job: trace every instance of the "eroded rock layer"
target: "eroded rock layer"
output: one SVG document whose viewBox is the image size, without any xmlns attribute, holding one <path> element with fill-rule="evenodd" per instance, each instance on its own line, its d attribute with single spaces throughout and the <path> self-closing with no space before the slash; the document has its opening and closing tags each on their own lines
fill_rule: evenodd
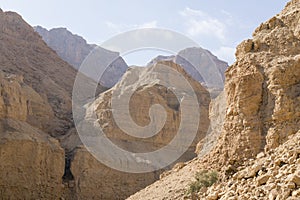
<svg viewBox="0 0 300 200">
<path fill-rule="evenodd" d="M 64 151 L 60 146 L 59 142 L 41 130 L 49 130 L 47 124 L 54 119 L 54 115 L 48 102 L 30 87 L 23 82 L 23 77 L 11 74 L 7 74 L 0 72 L 0 105 L 1 109 L 0 120 L 0 196 L 4 199 L 23 199 L 42 198 L 46 199 L 53 198 L 59 198 L 62 194 L 63 190 L 62 179 L 64 172 L 65 161 L 64 156 Z"/>
<path fill-rule="evenodd" d="M 299 199 L 299 187 L 297 183 L 299 178 L 299 157 L 298 153 L 300 121 L 300 36 L 299 32 L 300 8 L 299 0 L 290 1 L 282 12 L 259 26 L 253 34 L 253 39 L 242 42 L 237 48 L 236 55 L 237 61 L 226 70 L 225 92 L 227 105 L 223 129 L 215 147 L 205 156 L 184 164 L 179 168 L 175 168 L 164 176 L 158 181 L 132 196 L 128 199 L 179 199 L 183 198 L 194 199 Z M 217 170 L 220 181 L 211 188 L 202 188 L 198 194 L 186 195 L 190 183 L 195 181 L 195 173 L 203 169 L 210 170 Z"/>
<path fill-rule="evenodd" d="M 178 134 L 178 128 L 180 124 L 181 117 L 181 104 L 174 94 L 174 90 L 180 90 L 180 86 L 176 87 L 176 84 L 179 84 L 178 79 L 181 74 L 191 86 L 196 95 L 195 100 L 200 103 L 199 110 L 202 116 L 198 119 L 199 123 L 199 129 L 196 129 L 195 140 L 189 145 L 188 150 L 178 161 L 186 161 L 196 156 L 194 152 L 197 144 L 199 140 L 205 137 L 209 126 L 208 109 L 210 98 L 209 94 L 198 82 L 194 80 L 178 65 L 170 61 L 163 61 L 155 64 L 147 68 L 136 67 L 127 71 L 120 82 L 111 89 L 104 93 L 100 94 L 99 98 L 88 107 L 87 111 L 86 120 L 89 121 L 92 115 L 91 113 L 95 110 L 97 117 L 97 122 L 102 128 L 107 137 L 119 147 L 134 153 L 140 153 L 151 152 L 168 145 L 171 140 Z M 160 171 L 156 171 L 148 173 L 134 174 L 130 174 L 110 169 L 96 160 L 85 150 L 80 149 L 75 154 L 72 164 L 72 171 L 78 186 L 77 190 L 80 197 L 88 197 L 92 190 L 95 198 L 114 199 L 123 199 L 158 179 Z M 111 105 L 115 93 L 121 98 L 134 91 L 130 99 L 129 106 L 131 116 L 121 114 L 121 121 L 129 121 L 128 117 L 132 117 L 133 121 L 140 126 L 146 126 L 153 120 L 155 125 L 159 126 L 160 118 L 154 118 L 150 119 L 149 114 L 150 107 L 155 104 L 159 104 L 166 112 L 167 119 L 163 127 L 158 134 L 152 137 L 144 139 L 131 136 L 119 128 L 115 121 L 112 111 L 112 109 L 117 109 Z M 121 163 L 124 167 L 132 160 L 118 158 L 118 156 L 124 157 L 126 155 L 119 155 L 111 152 L 113 162 Z M 162 66 L 166 66 L 177 72 L 177 75 L 170 75 L 168 70 L 164 71 L 156 70 Z M 188 106 L 186 112 L 190 114 L 186 117 L 196 117 L 191 113 L 198 108 Z M 163 81 L 174 83 L 173 88 L 163 87 Z M 192 134 L 191 124 L 184 129 L 184 134 Z M 182 148 L 183 141 L 173 148 Z M 129 130 L 132 127 L 128 125 Z M 172 166 L 173 163 L 168 163 Z M 109 149 L 107 151 L 113 151 Z"/>
</svg>

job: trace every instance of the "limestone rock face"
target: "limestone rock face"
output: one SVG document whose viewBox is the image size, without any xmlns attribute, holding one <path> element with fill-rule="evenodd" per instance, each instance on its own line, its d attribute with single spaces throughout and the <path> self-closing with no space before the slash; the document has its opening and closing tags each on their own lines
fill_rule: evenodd
<svg viewBox="0 0 300 200">
<path fill-rule="evenodd" d="M 93 49 L 93 45 L 87 44 L 86 40 L 83 38 L 77 35 L 72 34 L 72 33 L 65 28 L 55 28 L 48 31 L 48 30 L 40 26 L 35 26 L 34 30 L 41 35 L 43 39 L 47 44 L 52 49 L 57 52 L 57 53 L 60 57 L 71 65 L 76 69 L 78 69 L 85 58 Z"/>
<path fill-rule="evenodd" d="M 54 113 L 54 120 L 50 120 L 54 128 L 48 133 L 56 137 L 57 136 L 64 135 L 69 128 L 73 126 L 71 111 L 72 106 L 71 99 L 71 95 L 74 81 L 77 73 L 75 69 L 59 58 L 59 57 L 53 50 L 48 47 L 38 34 L 34 32 L 33 28 L 29 25 L 17 14 L 13 12 L 0 12 L 0 53 L 0 70 L 9 74 L 15 74 L 23 77 L 24 83 L 31 87 L 44 99 L 48 101 Z"/>
<path fill-rule="evenodd" d="M 204 81 L 208 87 L 217 88 L 223 88 L 224 84 L 225 77 L 224 76 L 225 71 L 228 67 L 228 64 L 225 62 L 220 60 L 210 52 L 207 50 L 200 48 L 188 48 L 179 52 L 177 57 L 178 61 L 179 62 L 180 62 L 179 57 L 184 58 L 190 63 L 194 66 L 196 67 L 197 71 L 199 71 L 201 76 L 203 77 Z"/>
<path fill-rule="evenodd" d="M 51 121 L 54 120 L 54 114 L 46 98 L 41 97 L 37 92 L 23 82 L 23 77 L 12 74 L 8 74 L 0 72 L 0 163 L 0 192 L 1 198 L 8 199 L 59 198 L 62 194 L 63 190 L 62 183 L 62 177 L 64 173 L 65 158 L 63 150 L 57 140 L 51 137 L 41 130 L 51 131 Z"/>
<path fill-rule="evenodd" d="M 64 173 L 64 152 L 57 141 L 41 131 L 24 122 L 9 118 L 0 120 L 0 192 L 1 198 L 6 199 L 55 199 L 61 196 L 63 191 L 62 182 L 62 177 Z"/>
<path fill-rule="evenodd" d="M 18 120 L 27 122 L 33 126 L 37 127 L 47 132 L 51 130 L 51 123 L 50 121 L 54 120 L 54 114 L 51 107 L 47 101 L 47 99 L 42 97 L 30 87 L 23 82 L 23 77 L 12 74 L 7 74 L 0 72 L 0 89 L 1 93 L 0 100 L 0 118 L 10 118 Z"/>
<path fill-rule="evenodd" d="M 298 0 L 290 1 L 282 12 L 259 26 L 253 34 L 253 39 L 242 42 L 237 48 L 236 56 L 238 60 L 226 70 L 225 91 L 227 105 L 223 127 L 217 145 L 205 156 L 187 163 L 179 170 L 174 169 L 169 172 L 158 181 L 130 197 L 130 199 L 224 199 L 299 199 L 299 189 L 298 185 L 299 175 L 299 139 L 300 119 L 299 100 L 300 92 L 299 88 L 300 80 L 300 41 L 299 34 L 300 4 Z M 196 172 L 202 169 L 217 170 L 219 174 L 219 183 L 207 188 L 192 196 L 186 196 L 185 191 L 189 188 L 189 184 L 194 180 Z M 171 191 L 165 188 L 172 188 Z"/>
<path fill-rule="evenodd" d="M 170 61 L 161 61 L 148 68 L 136 68 L 130 69 L 116 87 L 100 95 L 94 104 L 99 121 L 102 126 L 104 131 L 108 137 L 117 140 L 132 141 L 138 141 L 146 144 L 141 147 L 144 150 L 147 150 L 147 146 L 153 145 L 152 150 L 167 145 L 177 132 L 180 122 L 180 103 L 177 99 L 171 88 L 166 88 L 159 84 L 161 77 L 156 76 L 155 71 L 161 64 L 171 67 L 184 76 L 188 81 L 192 87 L 200 103 L 201 120 L 199 122 L 200 129 L 197 135 L 196 141 L 199 141 L 199 138 L 203 138 L 207 132 L 209 123 L 208 114 L 208 109 L 210 98 L 208 93 L 199 83 L 195 81 L 178 65 Z M 151 138 L 143 140 L 140 138 L 137 139 L 126 134 L 120 129 L 118 127 L 114 120 L 111 110 L 110 111 L 112 103 L 111 98 L 112 93 L 115 92 L 117 87 L 122 88 L 120 92 L 125 94 L 130 93 L 134 90 L 137 90 L 132 96 L 129 103 L 130 114 L 135 122 L 140 125 L 143 126 L 147 125 L 150 121 L 148 114 L 151 105 L 158 104 L 162 105 L 166 109 L 167 115 L 166 123 L 159 134 Z M 166 80 L 173 78 L 173 82 L 178 77 L 173 77 L 165 73 L 164 78 Z M 193 152 L 195 149 L 197 142 L 191 146 Z M 129 149 L 134 150 L 135 146 L 132 143 Z M 174 89 L 180 88 L 180 85 L 174 85 Z M 139 152 L 141 148 L 137 146 L 135 151 Z M 146 85 L 139 88 L 138 85 Z M 145 82 L 150 79 L 150 83 Z M 191 113 L 192 108 L 188 108 Z M 124 117 L 128 117 L 125 114 Z M 190 130 L 186 130 L 188 133 Z"/>
<path fill-rule="evenodd" d="M 198 82 L 194 80 L 178 65 L 170 61 L 163 61 L 155 64 L 148 68 L 135 67 L 127 71 L 120 82 L 111 89 L 101 94 L 97 100 L 91 104 L 87 110 L 86 120 L 89 120 L 92 111 L 96 112 L 97 120 L 106 136 L 115 144 L 128 151 L 142 153 L 151 152 L 168 145 L 177 133 L 181 118 L 181 104 L 172 91 L 172 88 L 163 87 L 161 80 L 156 73 L 156 69 L 163 65 L 167 66 L 183 75 L 194 90 L 196 95 L 196 100 L 200 103 L 199 107 L 201 115 L 199 122 L 199 128 L 196 129 L 196 137 L 184 155 L 178 160 L 186 162 L 197 155 L 194 153 L 196 145 L 200 139 L 204 138 L 207 132 L 209 124 L 208 113 L 208 108 L 210 100 L 209 94 Z M 96 191 L 92 194 L 97 198 L 110 199 L 123 199 L 126 197 L 158 179 L 159 171 L 149 173 L 135 174 L 130 174 L 110 169 L 97 161 L 85 150 L 80 150 L 75 152 L 74 158 L 71 164 L 71 168 L 74 176 L 77 187 L 78 195 L 82 197 L 87 197 L 91 191 Z M 116 123 L 112 111 L 112 99 L 115 93 L 119 95 L 131 93 L 133 90 L 134 92 L 129 101 L 129 107 L 131 116 L 135 123 L 141 126 L 145 126 L 150 123 L 149 111 L 151 105 L 158 104 L 166 111 L 166 121 L 162 129 L 156 135 L 149 138 L 137 138 L 129 135 L 121 130 Z M 173 81 L 174 91 L 181 87 L 176 87 L 176 81 L 178 77 L 172 76 L 167 71 L 162 75 L 166 81 Z M 188 107 L 189 117 L 194 117 L 192 114 L 196 107 Z M 191 134 L 192 129 L 188 128 L 193 125 L 188 125 L 183 134 Z M 128 116 L 122 115 L 121 121 L 128 121 Z M 155 119 L 155 124 L 158 126 L 160 119 Z M 175 148 L 182 148 L 179 143 Z M 115 160 L 115 162 L 123 162 L 122 160 Z M 125 160 L 124 167 L 129 162 Z"/>
<path fill-rule="evenodd" d="M 104 165 L 97 160 L 83 147 L 78 147 L 75 151 L 71 166 L 71 170 L 75 178 L 75 188 L 77 199 L 123 199 L 129 195 L 134 193 L 137 191 L 142 189 L 153 182 L 155 180 L 159 178 L 158 173 L 146 173 L 138 174 L 126 173 L 115 170 Z"/>
<path fill-rule="evenodd" d="M 123 58 L 119 56 L 119 53 L 110 51 L 102 48 L 95 45 L 88 44 L 85 39 L 77 35 L 73 34 L 65 28 L 55 28 L 48 31 L 48 30 L 40 26 L 34 27 L 35 31 L 39 33 L 50 48 L 51 48 L 65 61 L 72 65 L 75 69 L 79 69 L 82 63 L 91 52 L 97 47 L 97 51 L 100 55 L 98 57 L 100 65 L 104 67 L 108 66 L 106 71 L 100 80 L 101 85 L 109 88 L 116 84 L 125 72 L 128 67 L 126 63 Z M 98 81 L 98 77 L 90 77 L 93 78 Z M 107 60 L 113 63 L 107 63 L 106 60 Z M 114 58 L 110 61 L 109 58 Z"/>
<path fill-rule="evenodd" d="M 55 136 L 62 135 L 72 126 L 71 115 L 71 91 L 76 72 L 73 68 L 63 61 L 52 51 L 23 19 L 17 13 L 0 11 L 0 82 L 0 196 L 4 199 L 57 199 L 62 196 L 64 188 L 62 184 L 65 166 L 65 154 L 57 140 L 49 135 Z"/>
<path fill-rule="evenodd" d="M 224 160 L 240 161 L 246 158 L 253 157 L 265 148 L 270 149 L 275 148 L 284 142 L 291 135 L 295 134 L 300 129 L 300 103 L 299 99 L 300 91 L 300 40 L 298 28 L 300 4 L 295 2 L 290 2 L 282 13 L 272 18 L 258 27 L 253 34 L 253 39 L 245 41 L 237 47 L 237 61 L 226 71 L 226 80 L 225 89 L 227 96 L 227 110 L 224 128 L 224 133 L 219 141 L 220 145 L 218 149 L 225 155 Z"/>
</svg>

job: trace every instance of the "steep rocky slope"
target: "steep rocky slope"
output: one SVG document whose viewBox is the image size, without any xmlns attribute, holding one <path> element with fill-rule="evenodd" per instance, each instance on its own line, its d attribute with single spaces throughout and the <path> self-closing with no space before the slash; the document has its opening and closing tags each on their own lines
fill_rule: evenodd
<svg viewBox="0 0 300 200">
<path fill-rule="evenodd" d="M 0 46 L 0 69 L 5 72 L 23 76 L 25 83 L 30 86 L 45 99 L 48 101 L 54 113 L 54 118 L 51 123 L 48 133 L 55 136 L 63 134 L 68 128 L 72 126 L 71 117 L 71 94 L 73 82 L 77 72 L 70 66 L 59 58 L 56 53 L 45 44 L 38 34 L 33 31 L 32 27 L 25 22 L 23 20 L 18 14 L 11 12 L 0 12 L 0 29 L 1 33 Z"/>
<path fill-rule="evenodd" d="M 128 67 L 126 63 L 123 58 L 119 56 L 119 53 L 110 51 L 102 48 L 95 45 L 88 44 L 82 37 L 73 34 L 65 28 L 55 28 L 48 31 L 48 30 L 40 26 L 34 27 L 35 31 L 39 33 L 50 48 L 57 52 L 60 57 L 71 65 L 76 69 L 80 69 L 79 68 L 86 57 L 97 47 L 98 58 L 101 62 L 98 64 L 101 66 L 106 67 L 106 65 L 110 65 L 109 66 L 103 76 L 100 80 L 101 85 L 109 88 L 116 84 L 125 72 Z M 111 63 L 107 63 L 107 61 L 111 61 L 110 57 L 111 58 L 117 58 Z M 93 77 L 96 81 L 98 77 Z"/>
<path fill-rule="evenodd" d="M 230 179 L 215 185 L 204 192 L 198 194 L 200 199 L 235 199 L 264 199 L 273 200 L 278 199 L 295 200 L 300 198 L 300 130 L 294 135 L 290 136 L 288 140 L 277 148 L 257 155 L 257 159 L 247 161 L 244 165 L 239 168 L 237 173 Z"/>
<path fill-rule="evenodd" d="M 50 121 L 54 119 L 54 114 L 48 102 L 30 87 L 23 82 L 23 77 L 11 74 L 7 74 L 0 72 L 0 163 L 0 196 L 4 199 L 19 199 L 42 198 L 57 198 L 62 195 L 63 188 L 61 179 L 64 173 L 64 152 L 57 140 L 44 133 L 41 129 L 48 130 L 47 124 L 51 123 Z"/>
<path fill-rule="evenodd" d="M 47 199 L 58 198 L 64 195 L 63 178 L 65 167 L 65 153 L 58 141 L 51 136 L 58 138 L 63 135 L 67 134 L 73 125 L 71 109 L 71 95 L 73 83 L 77 72 L 69 65 L 60 59 L 58 55 L 45 44 L 42 39 L 18 14 L 11 12 L 4 12 L 0 9 L 0 114 L 0 166 L 1 170 L 0 183 L 0 196 L 6 199 Z M 84 77 L 86 81 L 90 81 L 88 78 Z"/>
<path fill-rule="evenodd" d="M 59 56 L 64 60 L 74 67 L 75 69 L 79 68 L 82 62 L 86 57 L 94 48 L 94 46 L 87 43 L 85 39 L 77 35 L 72 34 L 72 33 L 65 28 L 54 28 L 50 30 L 48 30 L 40 26 L 35 26 L 34 30 L 41 35 L 43 39 L 49 47 L 56 51 Z"/>
<path fill-rule="evenodd" d="M 190 182 L 194 180 L 195 173 L 202 169 L 213 169 L 219 172 L 221 185 L 208 191 L 216 191 L 215 195 L 207 196 L 213 193 L 208 192 L 204 194 L 205 190 L 200 192 L 201 198 L 214 199 L 251 199 L 252 195 L 256 195 L 260 199 L 284 199 L 291 194 L 295 199 L 299 198 L 298 186 L 296 182 L 299 176 L 297 166 L 299 159 L 294 151 L 298 144 L 300 124 L 299 100 L 300 92 L 300 36 L 299 32 L 300 4 L 299 0 L 292 0 L 282 12 L 259 26 L 253 34 L 253 39 L 242 42 L 237 48 L 236 56 L 237 60 L 226 72 L 225 91 L 227 102 L 226 114 L 222 132 L 217 144 L 210 153 L 203 157 L 183 165 L 182 169 L 174 169 L 164 175 L 162 179 L 129 198 L 130 199 L 170 199 L 183 198 Z M 236 181 L 236 177 L 245 172 L 240 172 L 244 165 L 250 164 L 250 168 L 256 168 L 254 163 L 260 163 L 266 161 L 264 168 L 260 168 L 250 177 L 241 177 L 240 181 Z M 259 152 L 267 151 L 267 157 L 252 161 L 247 160 L 255 158 Z M 233 184 L 226 181 L 233 175 Z M 292 156 L 289 161 L 284 158 L 288 155 Z M 277 147 L 288 142 L 280 148 Z M 225 189 L 221 187 L 228 184 Z M 258 189 L 253 189 L 255 184 Z M 276 162 L 272 160 L 278 158 Z M 278 162 L 282 158 L 282 163 Z"/>
<path fill-rule="evenodd" d="M 107 137 L 115 144 L 128 151 L 137 153 L 144 152 L 151 152 L 160 148 L 166 145 L 174 138 L 178 131 L 180 123 L 181 110 L 180 105 L 174 93 L 173 89 L 163 86 L 163 81 L 174 83 L 178 82 L 179 75 L 173 76 L 165 71 L 162 72 L 163 76 L 158 72 L 161 66 L 167 66 L 183 75 L 195 91 L 197 102 L 199 99 L 201 116 L 199 123 L 200 127 L 197 133 L 194 141 L 188 150 L 179 160 L 186 161 L 196 156 L 194 152 L 197 142 L 201 139 L 205 137 L 209 124 L 208 113 L 208 108 L 210 100 L 209 93 L 198 82 L 194 80 L 178 65 L 170 61 L 166 61 L 156 63 L 148 68 L 135 67 L 127 71 L 118 84 L 111 89 L 101 94 L 97 100 L 90 105 L 87 111 L 86 119 L 85 123 L 91 120 L 92 112 L 96 110 L 97 122 L 93 121 L 91 127 L 95 123 L 99 123 Z M 91 191 L 93 191 L 93 198 L 101 199 L 123 199 L 153 182 L 159 178 L 160 171 L 156 171 L 147 173 L 131 174 L 114 170 L 107 167 L 99 162 L 83 148 L 76 150 L 71 168 L 77 184 L 77 190 L 80 197 L 85 198 L 90 197 Z M 126 98 L 126 94 L 130 94 L 134 91 L 129 103 L 130 113 L 134 122 L 143 127 L 151 122 L 148 114 L 151 106 L 155 104 L 159 104 L 165 109 L 167 118 L 161 130 L 155 136 L 143 139 L 134 137 L 129 135 L 118 127 L 115 120 L 124 121 L 126 126 L 131 123 L 124 111 L 120 119 L 114 118 L 112 108 L 118 109 L 112 106 L 115 95 L 120 99 Z M 109 149 L 111 156 L 110 158 L 116 163 L 121 163 L 125 170 L 130 162 L 135 162 L 137 166 L 140 161 L 131 160 L 123 155 L 119 155 L 115 152 Z M 163 118 L 153 119 L 152 117 L 151 121 L 155 127 L 159 127 Z M 190 94 L 183 94 L 179 86 L 173 85 L 175 90 L 188 99 Z M 196 107 L 186 107 L 188 116 L 195 117 L 192 114 Z M 192 134 L 192 124 L 184 128 L 184 134 Z M 182 148 L 183 142 L 174 146 L 175 150 Z M 86 130 L 87 125 L 82 128 Z M 97 143 L 96 146 L 103 146 Z M 131 129 L 131 124 L 127 128 Z"/>
</svg>

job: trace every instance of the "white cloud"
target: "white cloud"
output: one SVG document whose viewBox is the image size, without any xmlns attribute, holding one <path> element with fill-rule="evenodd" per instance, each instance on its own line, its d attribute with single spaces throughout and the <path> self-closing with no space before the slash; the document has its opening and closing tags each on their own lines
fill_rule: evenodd
<svg viewBox="0 0 300 200">
<path fill-rule="evenodd" d="M 219 19 L 211 17 L 211 16 L 200 10 L 195 10 L 187 7 L 184 10 L 179 13 L 186 21 L 187 30 L 187 34 L 191 36 L 213 36 L 215 37 L 222 42 L 226 41 L 226 35 L 225 37 L 226 31 L 226 24 L 221 22 Z"/>
<path fill-rule="evenodd" d="M 143 24 L 136 26 L 139 28 L 156 28 L 157 26 L 157 21 L 150 21 L 152 22 L 147 22 Z"/>
<path fill-rule="evenodd" d="M 223 46 L 218 49 L 214 51 L 212 51 L 214 55 L 215 55 L 220 59 L 225 61 L 228 62 L 229 65 L 233 64 L 233 63 L 235 60 L 235 53 L 236 49 L 232 47 Z"/>
<path fill-rule="evenodd" d="M 180 15 L 187 17 L 191 17 L 192 16 L 196 17 L 199 16 L 197 17 L 201 16 L 205 16 L 208 15 L 203 12 L 204 11 L 199 10 L 195 10 L 188 7 L 187 7 L 182 11 L 181 10 Z"/>
<path fill-rule="evenodd" d="M 119 33 L 133 29 L 146 28 L 156 28 L 157 26 L 157 21 L 153 20 L 153 21 L 142 23 L 144 24 L 116 24 L 112 22 L 108 21 L 105 22 L 106 26 L 112 30 L 113 32 L 118 33 Z"/>
</svg>

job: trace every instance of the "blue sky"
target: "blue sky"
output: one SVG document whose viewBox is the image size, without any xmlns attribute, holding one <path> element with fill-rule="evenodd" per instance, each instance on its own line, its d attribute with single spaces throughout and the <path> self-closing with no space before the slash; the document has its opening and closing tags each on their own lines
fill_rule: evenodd
<svg viewBox="0 0 300 200">
<path fill-rule="evenodd" d="M 90 43 L 100 44 L 113 36 L 126 31 L 138 28 L 164 28 L 176 31 L 189 37 L 198 43 L 198 45 L 211 51 L 220 58 L 232 64 L 234 60 L 235 46 L 245 39 L 250 38 L 252 33 L 257 26 L 281 11 L 289 0 L 253 0 L 249 1 L 229 0 L 189 0 L 185 1 L 181 0 L 122 0 L 85 0 L 87 1 L 69 0 L 62 1 L 54 0 L 49 1 L 31 0 L 22 1 L 18 0 L 0 0 L 0 7 L 6 11 L 10 10 L 18 12 L 31 26 L 40 25 L 49 29 L 56 27 L 66 27 L 72 32 L 82 36 Z M 135 55 L 128 55 L 127 61 L 131 64 L 143 64 L 133 62 L 145 62 L 156 54 L 161 54 L 161 52 L 146 52 Z M 142 57 L 146 54 L 145 58 L 138 60 L 132 59 L 135 57 Z"/>
</svg>

